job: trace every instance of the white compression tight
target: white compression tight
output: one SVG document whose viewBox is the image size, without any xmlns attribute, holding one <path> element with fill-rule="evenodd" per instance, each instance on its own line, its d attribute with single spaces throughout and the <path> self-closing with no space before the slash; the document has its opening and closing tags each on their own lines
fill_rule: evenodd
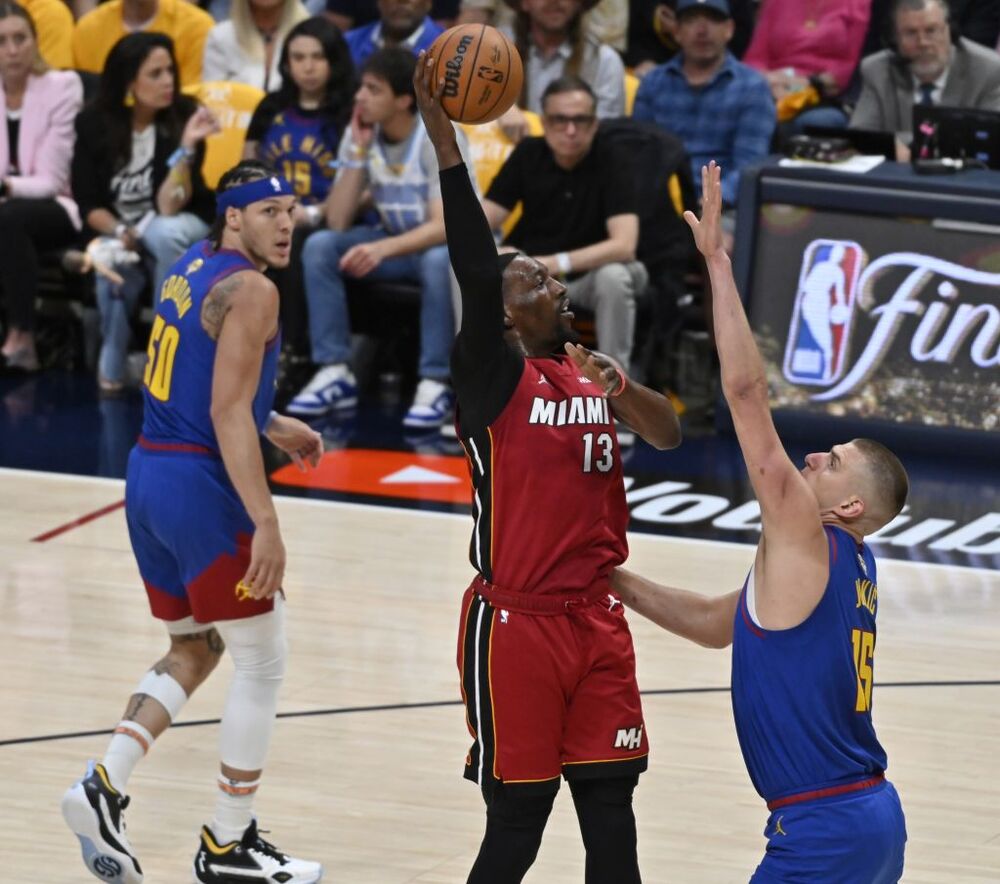
<svg viewBox="0 0 1000 884">
<path fill-rule="evenodd" d="M 226 766 L 245 771 L 256 771 L 264 767 L 276 714 L 278 693 L 284 676 L 287 654 L 285 631 L 284 600 L 280 594 L 276 596 L 274 611 L 243 620 L 218 621 L 214 624 L 224 641 L 235 666 L 235 674 L 229 690 L 222 717 L 220 732 L 220 759 Z"/>
</svg>

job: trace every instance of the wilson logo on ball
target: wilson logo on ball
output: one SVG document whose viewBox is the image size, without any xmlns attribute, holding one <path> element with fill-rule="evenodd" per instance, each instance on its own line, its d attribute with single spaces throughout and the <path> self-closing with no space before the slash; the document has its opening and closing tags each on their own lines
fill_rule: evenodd
<svg viewBox="0 0 1000 884">
<path fill-rule="evenodd" d="M 455 55 L 445 63 L 445 81 L 443 93 L 444 97 L 454 97 L 458 95 L 462 68 L 466 52 L 473 41 L 473 37 L 468 35 L 461 38 L 455 50 Z"/>
</svg>

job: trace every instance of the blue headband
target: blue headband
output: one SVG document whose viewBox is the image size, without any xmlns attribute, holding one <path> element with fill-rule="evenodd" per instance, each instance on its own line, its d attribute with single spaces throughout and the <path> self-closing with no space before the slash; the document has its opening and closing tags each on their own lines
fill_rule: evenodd
<svg viewBox="0 0 1000 884">
<path fill-rule="evenodd" d="M 218 193 L 216 198 L 217 218 L 225 215 L 226 209 L 230 207 L 242 209 L 255 202 L 274 197 L 285 196 L 294 196 L 294 191 L 291 185 L 284 177 L 276 176 L 259 179 L 233 187 Z"/>
</svg>

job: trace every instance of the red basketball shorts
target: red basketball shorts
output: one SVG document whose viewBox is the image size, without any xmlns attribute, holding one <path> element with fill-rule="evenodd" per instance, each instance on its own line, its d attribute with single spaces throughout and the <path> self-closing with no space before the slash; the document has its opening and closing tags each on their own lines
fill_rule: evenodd
<svg viewBox="0 0 1000 884">
<path fill-rule="evenodd" d="M 572 601 L 558 613 L 516 610 L 516 599 L 491 597 L 490 603 L 476 590 L 483 585 L 477 580 L 464 594 L 458 641 L 458 663 L 469 731 L 474 741 L 466 758 L 465 777 L 478 783 L 488 801 L 498 782 L 536 792 L 557 791 L 561 775 L 567 779 L 630 776 L 646 770 L 648 743 L 636 678 L 634 648 L 621 601 L 608 592 L 592 601 Z"/>
</svg>

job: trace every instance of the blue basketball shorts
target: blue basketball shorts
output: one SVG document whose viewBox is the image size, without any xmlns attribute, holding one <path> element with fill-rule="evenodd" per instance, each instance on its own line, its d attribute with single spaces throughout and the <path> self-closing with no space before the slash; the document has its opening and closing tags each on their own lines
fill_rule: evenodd
<svg viewBox="0 0 1000 884">
<path fill-rule="evenodd" d="M 768 841 L 764 858 L 751 878 L 751 884 L 894 884 L 902 878 L 906 834 L 905 821 L 899 797 L 890 781 L 886 781 L 869 790 L 794 804 L 773 811 L 768 819 L 764 834 Z"/>
<path fill-rule="evenodd" d="M 131 543 L 154 617 L 170 622 L 191 616 L 199 623 L 248 618 L 271 610 L 274 601 L 249 599 L 237 586 L 249 568 L 254 525 L 237 494 L 218 455 L 197 446 L 170 446 L 142 441 L 130 452 L 126 480 L 126 517 Z"/>
</svg>

